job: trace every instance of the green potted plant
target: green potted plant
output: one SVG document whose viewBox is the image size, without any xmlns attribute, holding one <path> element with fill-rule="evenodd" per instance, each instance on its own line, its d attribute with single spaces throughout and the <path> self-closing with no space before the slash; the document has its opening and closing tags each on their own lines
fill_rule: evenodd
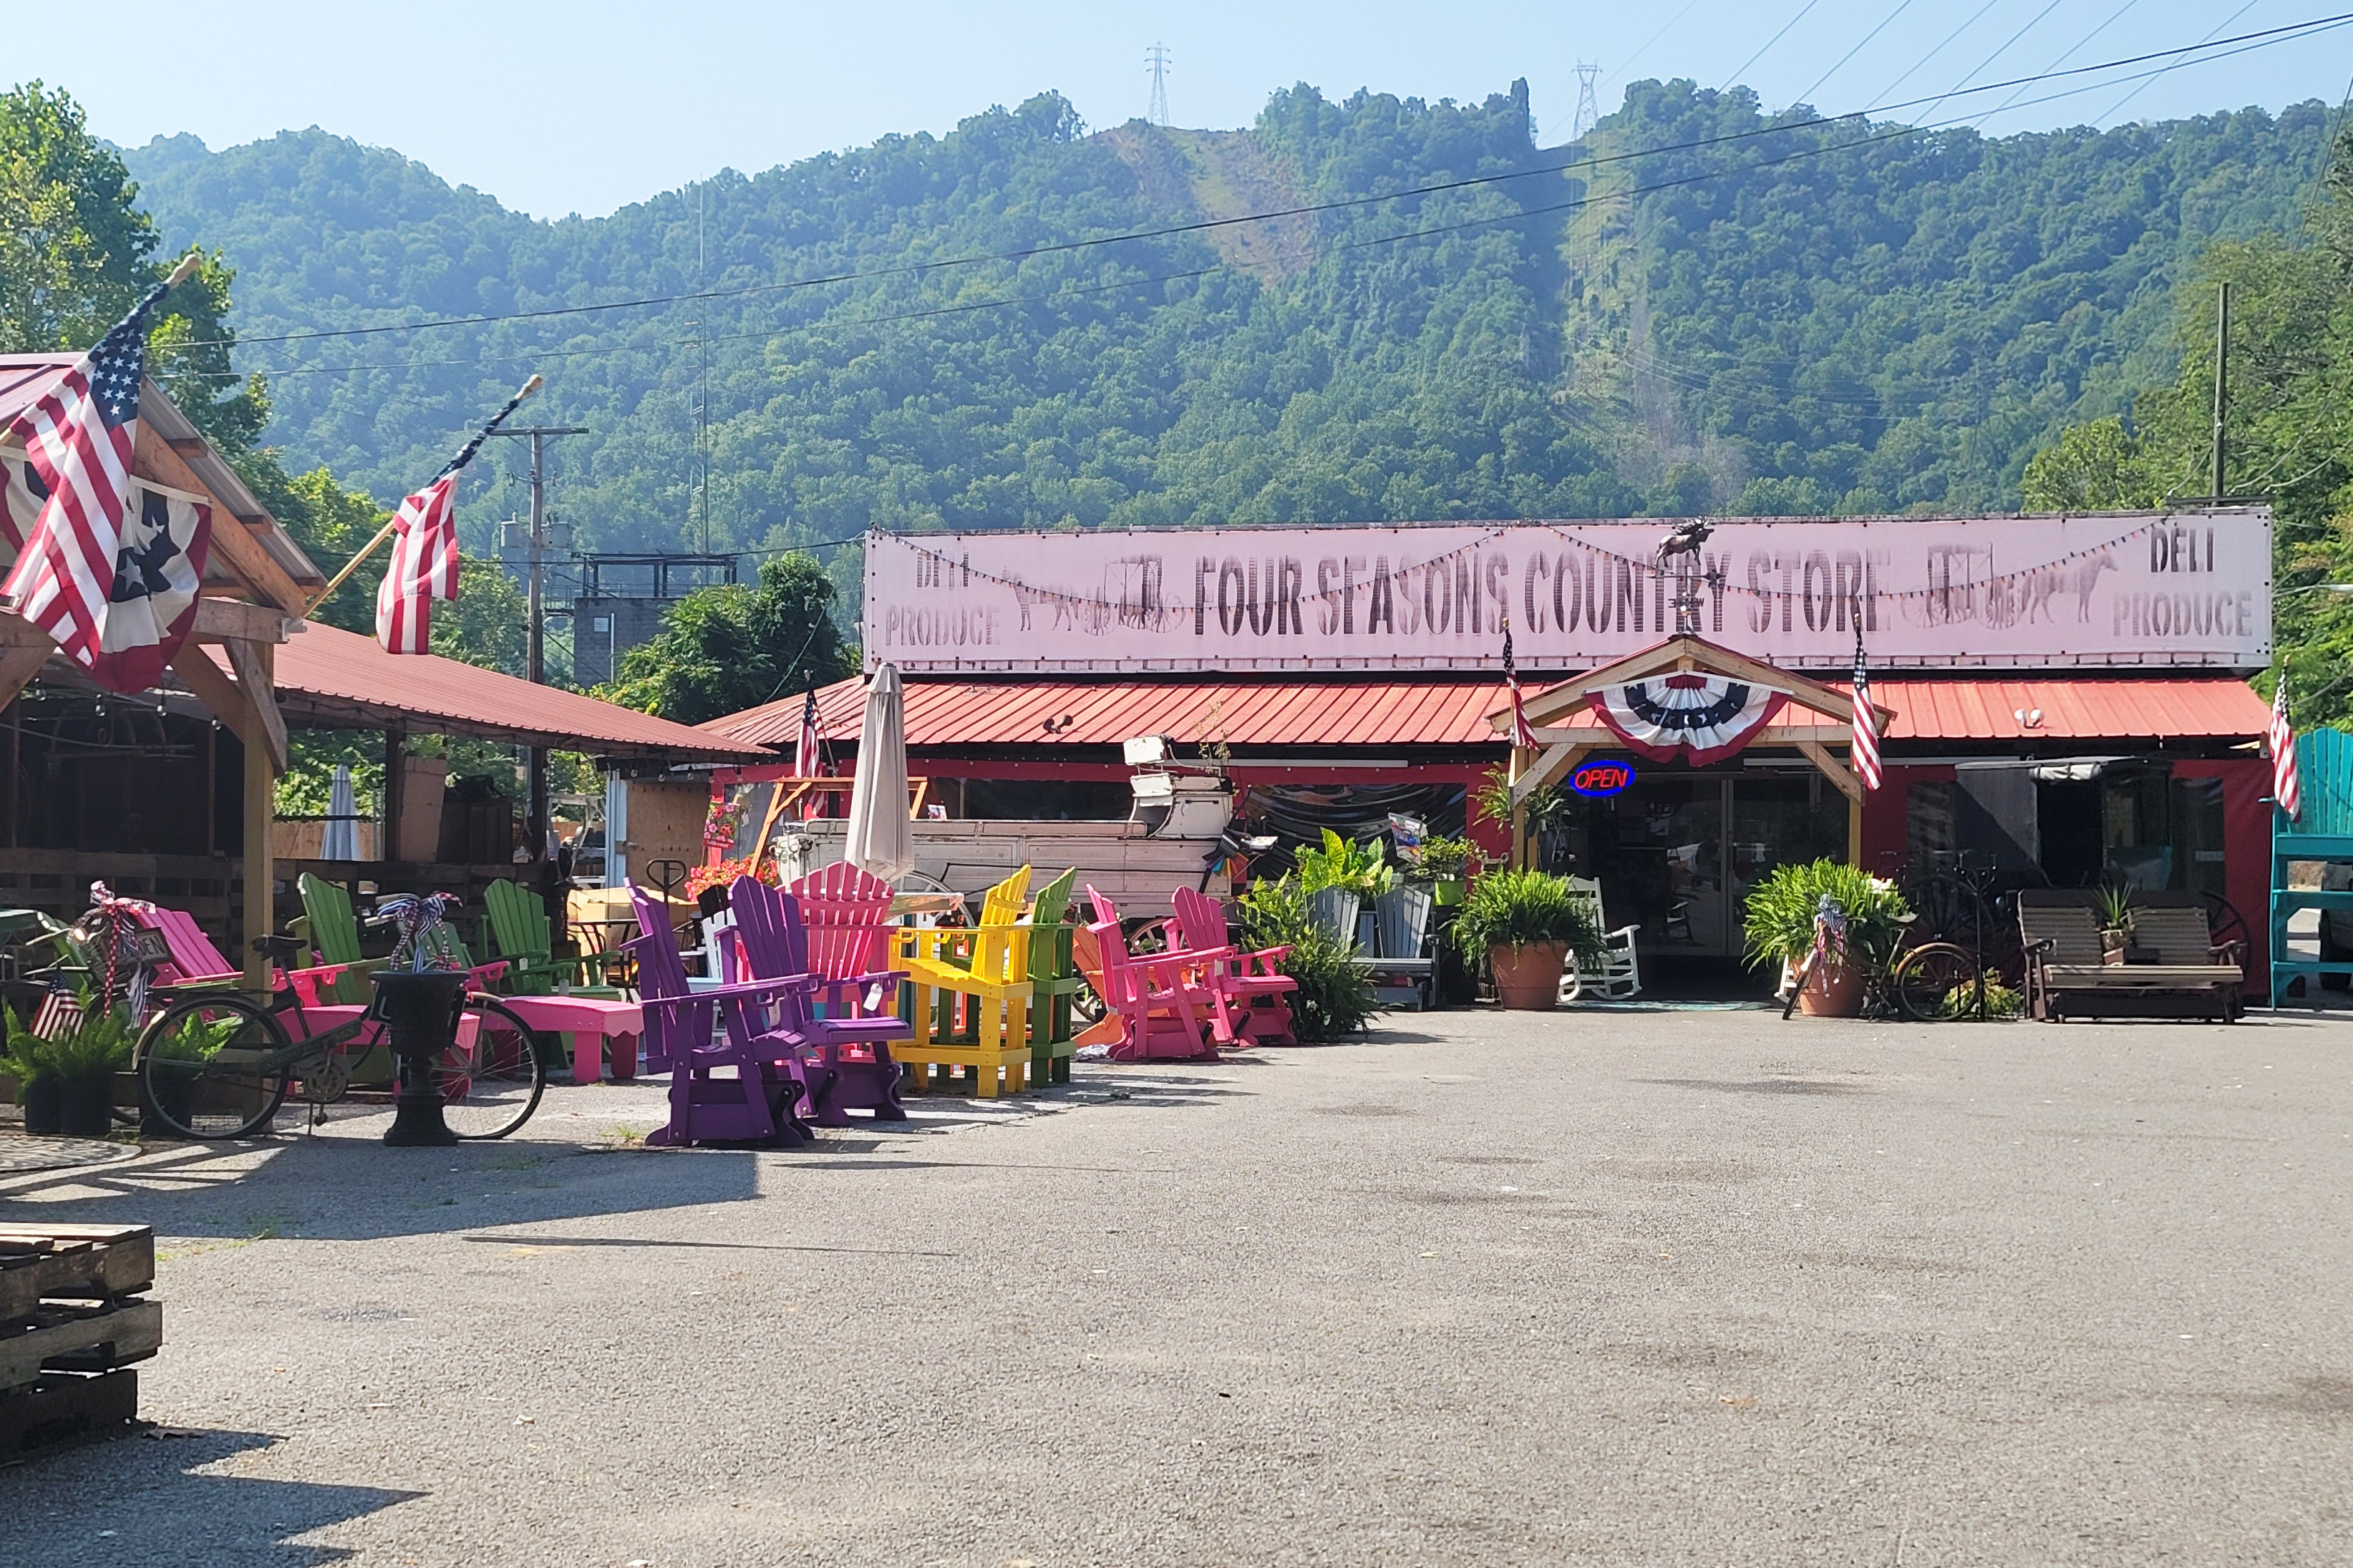
<svg viewBox="0 0 2353 1568">
<path fill-rule="evenodd" d="M 1310 917 L 1345 949 L 1356 944 L 1359 910 L 1364 903 L 1388 890 L 1395 879 L 1379 839 L 1348 841 L 1329 827 L 1322 831 L 1322 847 L 1302 846 L 1293 853 L 1301 890 L 1307 896 Z"/>
<path fill-rule="evenodd" d="M 1510 1009 L 1544 1010 L 1556 1005 L 1560 981 L 1570 954 L 1599 957 L 1604 936 L 1582 903 L 1571 900 L 1566 878 L 1532 870 L 1493 869 L 1480 875 L 1472 883 L 1451 928 L 1451 939 L 1468 964 L 1473 967 L 1483 958 L 1492 971 L 1499 1003 Z"/>
<path fill-rule="evenodd" d="M 2105 881 L 2095 891 L 2096 918 L 2100 926 L 2104 956 L 2111 963 L 2124 963 L 2127 958 L 2131 889 L 2127 884 Z"/>
<path fill-rule="evenodd" d="M 1752 967 L 1779 967 L 1792 973 L 1801 972 L 1819 946 L 1822 952 L 1799 1000 L 1801 1010 L 1811 1016 L 1859 1016 L 1867 978 L 1886 970 L 1912 913 L 1894 884 L 1833 859 L 1780 866 L 1749 889 L 1744 904 L 1744 938 Z"/>
<path fill-rule="evenodd" d="M 1467 838 L 1433 837 L 1423 840 L 1415 870 L 1416 879 L 1427 882 L 1430 887 L 1433 904 L 1443 908 L 1461 904 L 1464 898 L 1468 877 L 1483 860 L 1479 849 Z"/>
<path fill-rule="evenodd" d="M 1246 942 L 1253 949 L 1289 947 L 1280 969 L 1299 984 L 1292 1001 L 1294 1026 L 1302 1041 L 1321 1041 L 1363 1032 L 1366 1021 L 1378 1008 L 1368 972 L 1352 959 L 1350 944 L 1335 940 L 1311 914 L 1308 894 L 1296 875 L 1260 882 L 1239 900 Z"/>
<path fill-rule="evenodd" d="M 133 1038 L 130 1025 L 122 1010 L 99 1007 L 92 992 L 81 992 L 82 1014 L 71 1030 L 50 1045 L 60 1085 L 60 1131 L 71 1136 L 100 1138 L 111 1132 L 114 1074 L 129 1066 Z"/>
<path fill-rule="evenodd" d="M 194 1016 L 186 1017 L 170 1035 L 158 1038 L 148 1047 L 148 1057 L 166 1066 L 145 1074 L 140 1128 L 142 1135 L 167 1136 L 187 1124 L 193 1112 L 197 1067 L 216 1056 L 245 1021 L 240 1015 L 233 1014 L 210 1023 Z M 186 1064 L 179 1071 L 167 1064 Z"/>
<path fill-rule="evenodd" d="M 30 1134 L 54 1134 L 60 1131 L 61 1084 L 51 1042 L 32 1034 L 13 1006 L 0 1005 L 0 1012 L 5 1012 L 5 1054 L 0 1060 L 0 1069 L 16 1081 L 16 1100 L 25 1110 L 25 1131 Z"/>
</svg>

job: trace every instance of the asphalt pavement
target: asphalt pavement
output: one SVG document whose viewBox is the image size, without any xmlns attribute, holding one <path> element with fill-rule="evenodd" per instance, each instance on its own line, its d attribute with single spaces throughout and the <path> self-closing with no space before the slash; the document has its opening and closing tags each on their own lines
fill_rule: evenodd
<svg viewBox="0 0 2353 1568">
<path fill-rule="evenodd" d="M 991 1107 L 929 1100 L 907 1130 L 853 1129 L 808 1152 L 646 1151 L 633 1139 L 659 1118 L 659 1087 L 559 1089 L 518 1140 L 455 1152 L 382 1149 L 357 1126 L 235 1150 L 163 1146 L 123 1164 L 0 1178 L 0 1217 L 144 1220 L 159 1228 L 167 1346 L 145 1367 L 142 1410 L 156 1429 L 0 1469 L 0 1563 L 30 1565 L 977 1565 L 1324 1563 L 2316 1564 L 2353 1558 L 2353 1023 L 1897 1026 L 1697 1011 L 1393 1016 L 1364 1043 L 1247 1052 L 1214 1064 L 1082 1068 L 1070 1089 Z"/>
</svg>

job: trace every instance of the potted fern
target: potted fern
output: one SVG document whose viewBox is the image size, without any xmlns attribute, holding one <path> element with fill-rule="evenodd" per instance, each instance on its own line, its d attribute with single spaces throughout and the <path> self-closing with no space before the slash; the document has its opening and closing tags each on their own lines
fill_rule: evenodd
<svg viewBox="0 0 2353 1568">
<path fill-rule="evenodd" d="M 87 989 L 81 993 L 82 1014 L 71 1030 L 52 1044 L 50 1051 L 60 1084 L 60 1130 L 70 1136 L 102 1138 L 111 1131 L 114 1074 L 129 1066 L 134 1037 L 126 1016 L 119 1009 L 98 1006 L 95 995 Z"/>
<path fill-rule="evenodd" d="M 25 1131 L 29 1134 L 54 1134 L 60 1131 L 61 1084 L 51 1043 L 31 1033 L 14 1007 L 0 1005 L 0 1011 L 5 1014 L 5 1057 L 0 1057 L 0 1070 L 16 1081 L 16 1100 L 25 1108 Z"/>
<path fill-rule="evenodd" d="M 1855 1016 L 1861 1013 L 1866 981 L 1887 969 L 1912 913 L 1894 884 L 1833 859 L 1780 866 L 1749 889 L 1744 907 L 1744 936 L 1751 966 L 1802 973 L 1809 958 L 1820 952 L 1799 1000 L 1800 1009 L 1810 1016 Z"/>
<path fill-rule="evenodd" d="M 1603 946 L 1603 934 L 1582 903 L 1571 900 L 1566 878 L 1532 870 L 1499 869 L 1485 872 L 1473 882 L 1450 931 L 1467 965 L 1475 968 L 1482 958 L 1489 964 L 1500 1005 L 1513 1010 L 1546 1010 L 1556 1005 L 1561 977 L 1571 953 L 1598 958 Z"/>
<path fill-rule="evenodd" d="M 169 1136 L 188 1124 L 193 1112 L 197 1068 L 216 1055 L 244 1023 L 243 1016 L 233 1014 L 212 1023 L 195 1016 L 186 1017 L 171 1034 L 154 1040 L 146 1049 L 149 1057 L 165 1065 L 160 1070 L 151 1069 L 143 1074 L 141 1126 L 142 1135 Z"/>
</svg>

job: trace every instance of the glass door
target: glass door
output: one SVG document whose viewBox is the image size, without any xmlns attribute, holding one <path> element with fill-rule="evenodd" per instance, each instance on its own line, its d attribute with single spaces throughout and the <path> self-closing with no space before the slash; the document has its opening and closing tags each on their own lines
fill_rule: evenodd
<svg viewBox="0 0 2353 1568">
<path fill-rule="evenodd" d="M 1736 951 L 1737 928 L 1727 929 L 1723 842 L 1726 779 L 1703 775 L 1641 775 L 1632 788 L 1619 795 L 1588 803 L 1583 854 L 1572 870 L 1600 879 L 1609 925 L 1641 924 L 1635 942 L 1641 950 L 1695 955 L 1722 955 Z"/>
</svg>

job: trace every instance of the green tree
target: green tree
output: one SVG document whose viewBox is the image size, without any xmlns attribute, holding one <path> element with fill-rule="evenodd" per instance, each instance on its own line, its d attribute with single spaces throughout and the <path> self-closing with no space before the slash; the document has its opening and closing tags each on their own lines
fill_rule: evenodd
<svg viewBox="0 0 2353 1568">
<path fill-rule="evenodd" d="M 659 636 L 623 655 L 618 681 L 597 694 L 616 702 L 686 723 L 699 723 L 845 677 L 856 668 L 828 613 L 837 593 L 814 557 L 794 551 L 763 563 L 756 585 L 731 584 L 703 589 L 684 597 L 666 611 Z"/>
<path fill-rule="evenodd" d="M 8 352 L 77 351 L 91 347 L 166 270 L 154 258 L 160 238 L 121 159 L 89 132 L 84 113 L 69 95 L 35 81 L 0 94 L 0 343 Z M 233 335 L 227 327 L 233 274 L 216 253 L 197 276 L 173 292 L 150 334 L 150 372 L 213 443 L 234 459 L 250 455 L 269 417 L 269 403 L 259 376 L 238 380 L 231 366 Z"/>
</svg>

